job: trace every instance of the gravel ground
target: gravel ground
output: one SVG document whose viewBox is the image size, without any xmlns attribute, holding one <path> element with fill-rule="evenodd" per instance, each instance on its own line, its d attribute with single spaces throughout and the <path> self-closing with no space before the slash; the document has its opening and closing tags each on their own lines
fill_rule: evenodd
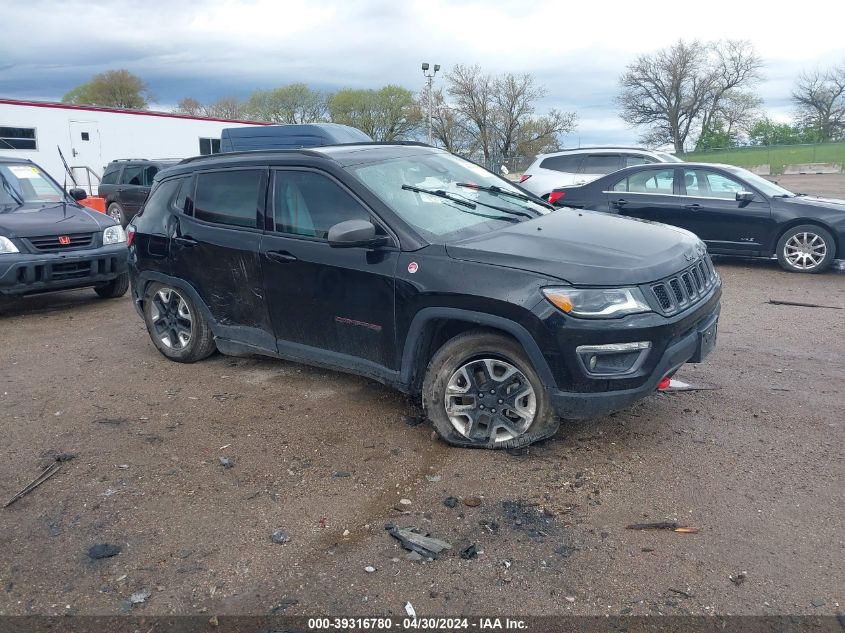
<svg viewBox="0 0 845 633">
<path fill-rule="evenodd" d="M 420 615 L 673 614 L 831 614 L 839 612 L 845 585 L 843 414 L 845 406 L 845 319 L 841 310 L 769 305 L 769 298 L 845 307 L 845 272 L 806 276 L 784 273 L 772 262 L 719 259 L 716 264 L 725 284 L 718 348 L 703 365 L 683 367 L 680 378 L 715 389 L 655 395 L 622 412 L 589 422 L 565 423 L 555 438 L 518 454 L 452 449 L 435 438 L 403 396 L 365 379 L 273 360 L 215 357 L 193 366 L 168 362 L 156 352 L 128 298 L 103 302 L 88 290 L 31 298 L 0 307 L 0 409 L 6 457 L 0 463 L 0 502 L 22 489 L 58 453 L 76 453 L 50 480 L 0 514 L 0 614 L 265 614 L 400 615 L 409 600 Z M 453 544 L 437 561 L 412 561 L 383 527 L 388 523 L 418 527 Z M 626 530 L 628 523 L 674 521 L 699 529 L 695 534 Z M 97 544 L 116 544 L 118 555 L 93 561 L 88 549 Z M 465 561 L 457 553 L 473 542 L 481 553 Z M 290 539 L 279 545 L 270 538 L 279 527 Z"/>
</svg>

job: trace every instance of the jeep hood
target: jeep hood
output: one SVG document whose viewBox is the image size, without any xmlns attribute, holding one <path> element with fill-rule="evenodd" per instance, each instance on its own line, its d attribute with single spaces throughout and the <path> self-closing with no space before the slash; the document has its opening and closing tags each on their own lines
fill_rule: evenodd
<svg viewBox="0 0 845 633">
<path fill-rule="evenodd" d="M 540 217 L 480 236 L 446 245 L 448 255 L 456 259 L 531 271 L 578 285 L 595 286 L 620 286 L 647 283 L 680 271 L 698 257 L 702 243 L 696 236 L 685 230 L 658 223 L 589 211 L 562 208 Z"/>
<path fill-rule="evenodd" d="M 28 237 L 101 231 L 115 223 L 112 219 L 103 214 L 72 203 L 40 204 L 27 204 L 4 211 L 0 207 L 0 234 L 9 237 Z"/>
</svg>

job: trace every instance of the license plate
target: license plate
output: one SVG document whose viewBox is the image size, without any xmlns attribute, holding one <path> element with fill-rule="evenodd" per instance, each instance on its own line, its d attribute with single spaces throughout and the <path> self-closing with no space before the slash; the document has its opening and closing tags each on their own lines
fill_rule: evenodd
<svg viewBox="0 0 845 633">
<path fill-rule="evenodd" d="M 691 362 L 698 363 L 703 361 L 715 347 L 717 338 L 718 319 L 712 323 L 712 324 L 702 331 L 699 332 L 699 341 L 697 351 Z"/>
</svg>

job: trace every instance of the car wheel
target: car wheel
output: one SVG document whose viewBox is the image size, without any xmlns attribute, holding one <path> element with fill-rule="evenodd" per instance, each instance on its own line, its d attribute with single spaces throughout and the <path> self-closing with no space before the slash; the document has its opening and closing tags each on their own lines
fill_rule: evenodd
<svg viewBox="0 0 845 633">
<path fill-rule="evenodd" d="M 107 211 L 107 215 L 116 221 L 122 226 L 126 227 L 126 219 L 125 214 L 121 206 L 117 203 L 113 203 L 108 206 Z"/>
<path fill-rule="evenodd" d="M 147 289 L 144 296 L 144 320 L 153 343 L 164 356 L 178 362 L 191 363 L 204 359 L 213 353 L 216 348 L 212 332 L 205 318 L 185 291 L 165 284 L 153 283 Z"/>
<path fill-rule="evenodd" d="M 95 292 L 102 298 L 117 298 L 125 295 L 129 287 L 129 277 L 128 273 L 123 273 L 109 282 L 94 286 Z"/>
<path fill-rule="evenodd" d="M 423 386 L 423 406 L 439 435 L 447 442 L 457 446 L 487 448 L 518 448 L 552 436 L 558 429 L 559 421 L 552 410 L 548 395 L 530 361 L 519 344 L 512 339 L 495 333 L 479 330 L 458 335 L 447 342 L 436 352 L 428 367 Z"/>
<path fill-rule="evenodd" d="M 789 229 L 780 238 L 777 245 L 777 257 L 781 267 L 790 272 L 809 273 L 819 273 L 827 269 L 835 259 L 835 244 L 832 236 L 828 231 L 817 225 L 801 225 Z"/>
</svg>

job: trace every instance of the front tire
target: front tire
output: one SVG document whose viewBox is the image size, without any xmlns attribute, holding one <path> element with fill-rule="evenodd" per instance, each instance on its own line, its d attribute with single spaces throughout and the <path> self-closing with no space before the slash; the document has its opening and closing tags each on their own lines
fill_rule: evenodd
<svg viewBox="0 0 845 633">
<path fill-rule="evenodd" d="M 423 406 L 439 435 L 447 442 L 455 446 L 485 448 L 519 448 L 554 435 L 560 423 L 552 409 L 548 395 L 530 361 L 520 345 L 512 339 L 493 332 L 477 330 L 458 335 L 447 342 L 437 351 L 429 364 L 423 386 Z"/>
<path fill-rule="evenodd" d="M 830 233 L 822 227 L 815 225 L 800 225 L 789 229 L 782 235 L 777 244 L 777 258 L 781 267 L 790 272 L 806 273 L 813 274 L 822 272 L 831 266 L 835 257 L 835 243 Z"/>
<path fill-rule="evenodd" d="M 93 287 L 98 296 L 102 298 L 117 298 L 125 295 L 129 287 L 129 277 L 128 273 L 122 273 L 117 277 L 110 281 Z"/>
<path fill-rule="evenodd" d="M 123 227 L 127 226 L 127 221 L 125 212 L 119 204 L 115 202 L 110 204 L 107 209 L 107 215 L 118 222 Z"/>
<path fill-rule="evenodd" d="M 212 331 L 203 315 L 185 291 L 165 284 L 153 283 L 147 289 L 144 295 L 144 320 L 153 343 L 164 356 L 173 361 L 185 363 L 193 363 L 210 356 L 216 349 Z"/>
</svg>

